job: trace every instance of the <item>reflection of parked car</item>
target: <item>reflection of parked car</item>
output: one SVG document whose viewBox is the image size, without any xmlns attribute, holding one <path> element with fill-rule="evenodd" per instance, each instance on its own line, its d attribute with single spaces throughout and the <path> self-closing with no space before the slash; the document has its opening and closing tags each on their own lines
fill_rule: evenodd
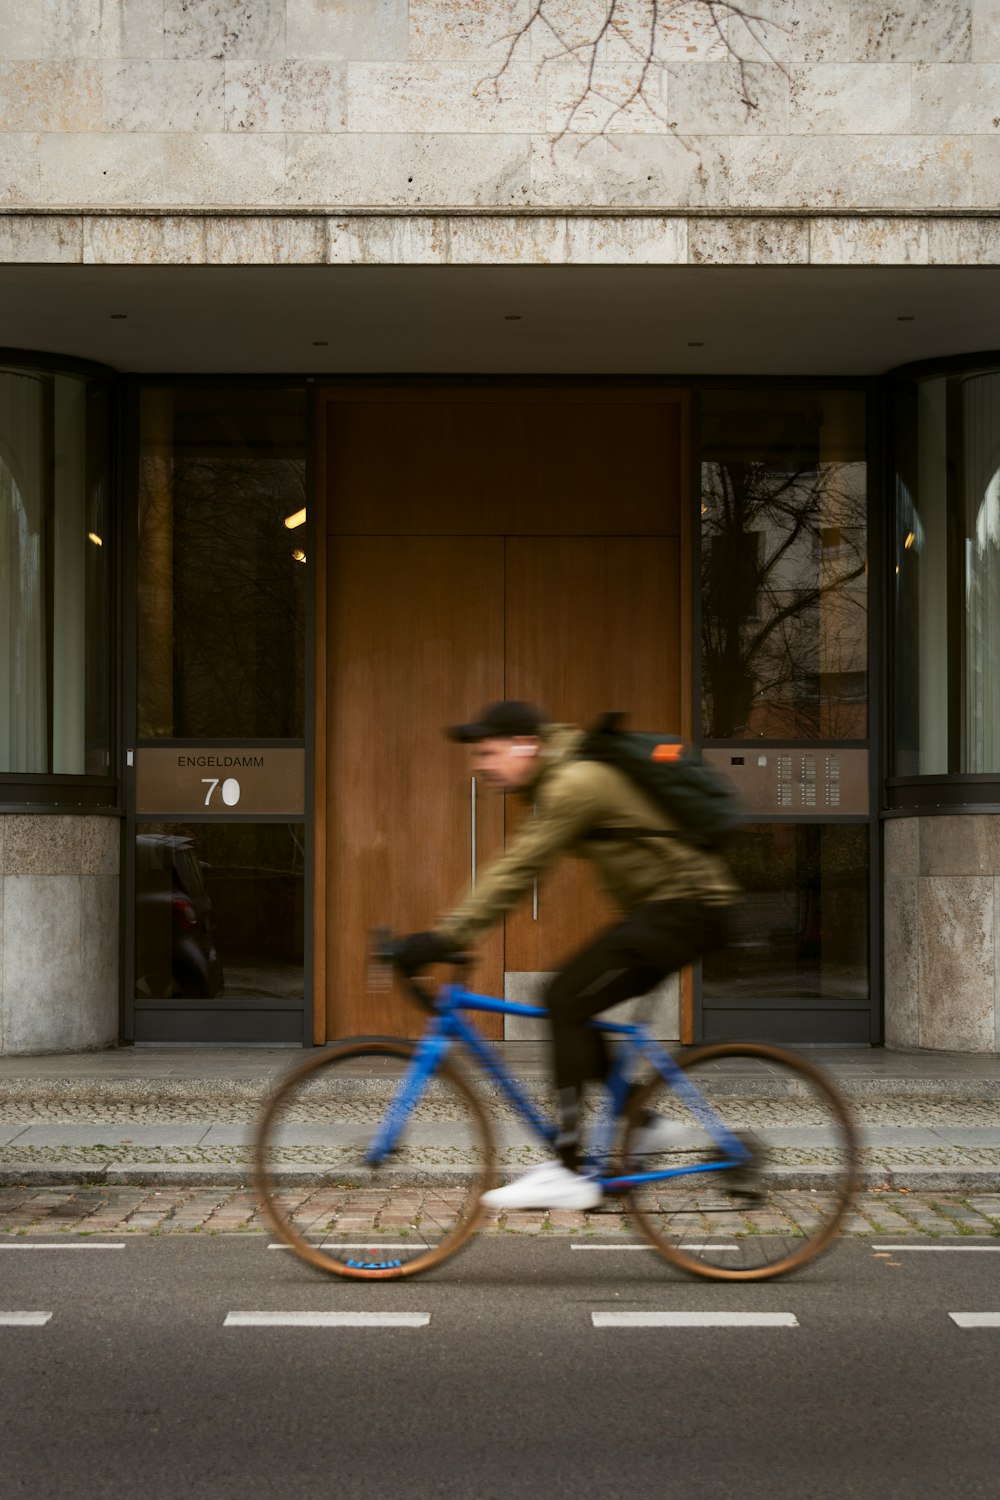
<svg viewBox="0 0 1000 1500">
<path fill-rule="evenodd" d="M 152 997 L 210 998 L 221 993 L 224 986 L 223 970 L 215 946 L 215 930 L 211 900 L 206 891 L 203 869 L 192 840 L 179 835 L 137 834 L 136 847 L 136 990 Z"/>
</svg>

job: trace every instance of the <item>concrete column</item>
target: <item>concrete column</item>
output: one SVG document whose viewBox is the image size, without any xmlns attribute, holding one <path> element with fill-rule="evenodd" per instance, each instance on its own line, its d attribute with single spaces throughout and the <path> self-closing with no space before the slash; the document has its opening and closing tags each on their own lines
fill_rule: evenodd
<svg viewBox="0 0 1000 1500">
<path fill-rule="evenodd" d="M 885 958 L 885 1033 L 887 1045 L 987 1053 L 1000 1050 L 1000 813 L 901 818 L 885 823 L 884 902 Z"/>
<path fill-rule="evenodd" d="M 99 1049 L 116 1044 L 119 1032 L 119 900 L 120 822 L 112 816 L 4 815 L 0 817 L 0 1054 L 22 1054 Z"/>
</svg>

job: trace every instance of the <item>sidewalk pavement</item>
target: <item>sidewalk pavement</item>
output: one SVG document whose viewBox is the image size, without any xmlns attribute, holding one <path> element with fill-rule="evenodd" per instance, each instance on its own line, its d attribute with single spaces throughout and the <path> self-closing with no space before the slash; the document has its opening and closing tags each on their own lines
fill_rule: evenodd
<svg viewBox="0 0 1000 1500">
<path fill-rule="evenodd" d="M 252 1190 L 219 1186 L 139 1185 L 23 1186 L 0 1188 L 0 1237 L 53 1242 L 55 1236 L 92 1236 L 254 1233 L 274 1238 Z M 953 1192 L 919 1193 L 888 1189 L 861 1193 L 840 1231 L 845 1235 L 876 1237 L 876 1251 L 908 1238 L 959 1240 L 965 1248 L 1000 1245 L 1000 1194 Z M 479 1226 L 479 1233 L 591 1238 L 600 1243 L 637 1241 L 636 1225 L 613 1204 L 589 1213 L 535 1210 L 488 1214 Z M 412 1211 L 412 1200 L 389 1192 L 377 1196 L 363 1190 L 305 1189 L 288 1197 L 289 1210 L 297 1216 L 304 1203 L 350 1228 L 351 1235 L 384 1234 L 389 1223 L 397 1235 L 401 1215 Z"/>
<path fill-rule="evenodd" d="M 277 1079 L 307 1054 L 292 1048 L 141 1047 L 87 1054 L 0 1058 L 0 1185 L 21 1188 L 82 1186 L 191 1189 L 206 1186 L 230 1194 L 251 1184 L 251 1134 L 263 1100 Z M 822 1065 L 851 1102 L 863 1138 L 863 1182 L 868 1190 L 992 1195 L 1000 1193 L 1000 1056 L 850 1048 L 802 1048 L 803 1053 Z M 548 1075 L 547 1047 L 531 1042 L 501 1044 L 505 1058 L 534 1094 L 545 1095 Z M 331 1129 L 328 1109 L 312 1145 L 288 1177 L 298 1187 L 330 1176 L 322 1158 Z M 525 1161 L 526 1139 L 508 1119 L 503 1125 L 501 1166 L 512 1171 Z M 344 1092 L 345 1113 L 359 1090 L 377 1094 L 379 1079 L 371 1068 L 360 1068 Z M 717 1088 L 741 1095 L 741 1076 L 736 1070 L 718 1073 Z M 805 1150 L 808 1133 L 785 1129 L 789 1144 Z M 757 1092 L 754 1107 L 767 1118 L 768 1100 Z M 486 1084 L 487 1104 L 496 1109 L 495 1088 Z"/>
</svg>

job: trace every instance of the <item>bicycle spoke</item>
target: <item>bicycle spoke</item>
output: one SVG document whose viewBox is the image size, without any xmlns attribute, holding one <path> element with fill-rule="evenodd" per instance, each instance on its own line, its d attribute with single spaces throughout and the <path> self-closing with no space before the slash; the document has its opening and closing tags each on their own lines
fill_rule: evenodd
<svg viewBox="0 0 1000 1500">
<path fill-rule="evenodd" d="M 330 1272 L 359 1277 L 400 1276 L 428 1268 L 452 1252 L 467 1237 L 478 1213 L 478 1200 L 491 1171 L 492 1155 L 488 1128 L 477 1100 L 460 1076 L 447 1065 L 429 1081 L 403 1121 L 393 1150 L 384 1161 L 372 1163 L 369 1152 L 390 1104 L 398 1098 L 415 1050 L 409 1043 L 346 1043 L 317 1056 L 285 1080 L 269 1103 L 257 1139 L 257 1181 L 267 1211 L 281 1239 L 311 1264 Z M 295 1198 L 286 1191 L 286 1182 L 306 1179 L 316 1188 Z"/>
<path fill-rule="evenodd" d="M 636 1173 L 695 1168 L 709 1161 L 735 1162 L 710 1173 L 696 1172 L 637 1185 L 628 1196 L 643 1233 L 666 1258 L 698 1274 L 725 1279 L 757 1279 L 797 1268 L 829 1243 L 851 1199 L 856 1169 L 856 1150 L 852 1126 L 839 1099 L 812 1066 L 778 1048 L 731 1044 L 701 1048 L 682 1059 L 686 1076 L 708 1100 L 725 1129 L 738 1140 L 746 1158 L 741 1165 L 719 1145 L 707 1141 L 706 1132 L 664 1080 L 654 1080 L 635 1104 L 623 1145 L 623 1171 Z M 660 1150 L 639 1151 L 655 1122 Z"/>
</svg>

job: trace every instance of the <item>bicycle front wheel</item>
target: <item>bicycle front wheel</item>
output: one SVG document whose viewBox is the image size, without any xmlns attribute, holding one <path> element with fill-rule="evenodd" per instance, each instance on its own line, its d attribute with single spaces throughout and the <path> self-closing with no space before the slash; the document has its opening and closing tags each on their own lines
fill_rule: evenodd
<svg viewBox="0 0 1000 1500">
<path fill-rule="evenodd" d="M 438 1265 L 465 1243 L 479 1216 L 479 1199 L 493 1176 L 494 1158 L 491 1131 L 478 1099 L 448 1058 L 442 1062 L 401 1124 L 392 1152 L 377 1162 L 371 1156 L 372 1143 L 392 1102 L 398 1099 L 416 1050 L 412 1043 L 393 1039 L 353 1039 L 317 1053 L 281 1081 L 265 1105 L 255 1141 L 255 1182 L 267 1215 L 281 1241 L 317 1270 L 352 1278 L 373 1280 L 406 1277 Z"/>
<path fill-rule="evenodd" d="M 649 1243 L 672 1264 L 700 1276 L 727 1281 L 751 1281 L 782 1275 L 800 1268 L 831 1244 L 857 1190 L 858 1154 L 854 1126 L 841 1097 L 817 1069 L 795 1054 L 764 1044 L 704 1045 L 675 1059 L 710 1109 L 710 1115 L 695 1111 L 658 1075 L 635 1096 L 625 1125 L 622 1158 L 626 1174 L 686 1169 L 682 1175 L 639 1184 L 627 1196 L 633 1216 Z M 711 1119 L 720 1122 L 744 1147 L 749 1157 L 741 1166 L 728 1166 L 712 1134 Z"/>
</svg>

